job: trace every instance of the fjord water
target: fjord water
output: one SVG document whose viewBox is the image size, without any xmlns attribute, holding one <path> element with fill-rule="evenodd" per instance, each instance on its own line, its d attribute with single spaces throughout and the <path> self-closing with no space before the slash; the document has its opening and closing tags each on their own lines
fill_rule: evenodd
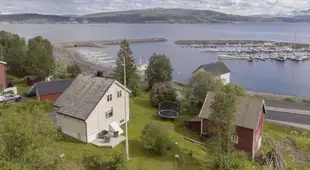
<svg viewBox="0 0 310 170">
<path fill-rule="evenodd" d="M 302 23 L 240 23 L 236 24 L 90 24 L 86 25 L 68 24 L 40 25 L 17 24 L 13 25 L 5 24 L 0 25 L 0 30 L 10 31 L 18 34 L 26 38 L 29 38 L 40 35 L 55 43 L 62 42 L 97 40 L 124 39 L 162 37 L 167 38 L 168 42 L 158 43 L 153 43 L 133 44 L 132 48 L 137 62 L 142 55 L 143 61 L 147 61 L 153 52 L 164 53 L 170 57 L 174 70 L 173 79 L 177 81 L 187 81 L 191 74 L 199 65 L 212 62 L 217 61 L 217 57 L 215 53 L 211 53 L 199 52 L 198 49 L 190 48 L 184 48 L 174 44 L 174 40 L 204 39 L 223 39 L 268 40 L 294 42 L 294 34 L 296 31 L 296 42 L 301 43 L 310 43 L 310 24 Z M 263 61 L 251 62 L 234 60 L 236 61 L 224 61 L 231 71 L 231 81 L 244 87 L 249 90 L 264 92 L 303 96 L 310 96 L 310 61 L 301 62 L 297 63 L 289 61 L 285 62 L 267 61 Z M 108 54 L 115 56 L 119 46 L 111 46 L 103 50 Z"/>
</svg>

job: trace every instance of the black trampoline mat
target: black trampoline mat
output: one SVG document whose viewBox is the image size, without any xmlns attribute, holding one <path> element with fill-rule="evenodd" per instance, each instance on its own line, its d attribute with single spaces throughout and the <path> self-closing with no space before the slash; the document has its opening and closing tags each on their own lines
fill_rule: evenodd
<svg viewBox="0 0 310 170">
<path fill-rule="evenodd" d="M 169 117 L 177 116 L 178 114 L 178 113 L 172 110 L 161 110 L 160 113 L 162 116 Z"/>
</svg>

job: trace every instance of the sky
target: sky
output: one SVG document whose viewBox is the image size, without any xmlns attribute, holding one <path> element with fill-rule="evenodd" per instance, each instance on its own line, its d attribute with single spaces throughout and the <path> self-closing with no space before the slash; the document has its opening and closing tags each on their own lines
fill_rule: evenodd
<svg viewBox="0 0 310 170">
<path fill-rule="evenodd" d="M 113 11 L 119 11 L 136 9 L 155 8 L 183 8 L 192 9 L 213 10 L 223 12 L 230 14 L 247 15 L 270 14 L 280 14 L 294 11 L 298 11 L 310 9 L 310 0 L 0 0 L 0 14 L 21 13 L 29 13 L 52 14 L 66 15 L 67 14 L 80 15 L 94 13 Z"/>
</svg>

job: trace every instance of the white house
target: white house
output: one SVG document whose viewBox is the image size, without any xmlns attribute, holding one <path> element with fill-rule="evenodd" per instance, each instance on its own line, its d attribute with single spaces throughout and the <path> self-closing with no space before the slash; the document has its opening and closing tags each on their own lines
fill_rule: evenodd
<svg viewBox="0 0 310 170">
<path fill-rule="evenodd" d="M 226 65 L 222 62 L 214 62 L 216 63 L 212 63 L 199 66 L 192 74 L 196 73 L 198 71 L 204 71 L 210 73 L 213 77 L 217 78 L 221 78 L 222 79 L 224 84 L 226 85 L 226 84 L 230 83 L 230 71 Z"/>
<path fill-rule="evenodd" d="M 84 75 L 79 75 L 72 83 L 62 94 L 53 105 L 56 107 L 56 114 L 57 124 L 62 133 L 66 134 L 86 143 L 91 143 L 100 138 L 99 136 L 103 131 L 111 133 L 116 132 L 119 134 L 123 134 L 123 130 L 119 127 L 126 122 L 124 121 L 129 121 L 129 96 L 131 91 L 124 87 L 122 84 L 115 80 L 99 77 Z M 125 108 L 127 111 L 127 118 L 125 118 Z"/>
</svg>

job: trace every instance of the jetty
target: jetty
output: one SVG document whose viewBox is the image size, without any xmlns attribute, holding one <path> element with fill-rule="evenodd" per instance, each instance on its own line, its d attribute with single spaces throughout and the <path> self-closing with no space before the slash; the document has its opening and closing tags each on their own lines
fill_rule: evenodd
<svg viewBox="0 0 310 170">
<path fill-rule="evenodd" d="M 117 39 L 115 40 L 110 40 L 92 41 L 83 41 L 73 42 L 55 43 L 53 44 L 54 46 L 66 48 L 83 47 L 90 47 L 103 48 L 108 45 L 119 45 L 125 39 Z M 145 38 L 143 39 L 128 39 L 126 40 L 130 43 L 145 43 L 160 42 L 164 42 L 168 40 L 165 38 Z"/>
</svg>

